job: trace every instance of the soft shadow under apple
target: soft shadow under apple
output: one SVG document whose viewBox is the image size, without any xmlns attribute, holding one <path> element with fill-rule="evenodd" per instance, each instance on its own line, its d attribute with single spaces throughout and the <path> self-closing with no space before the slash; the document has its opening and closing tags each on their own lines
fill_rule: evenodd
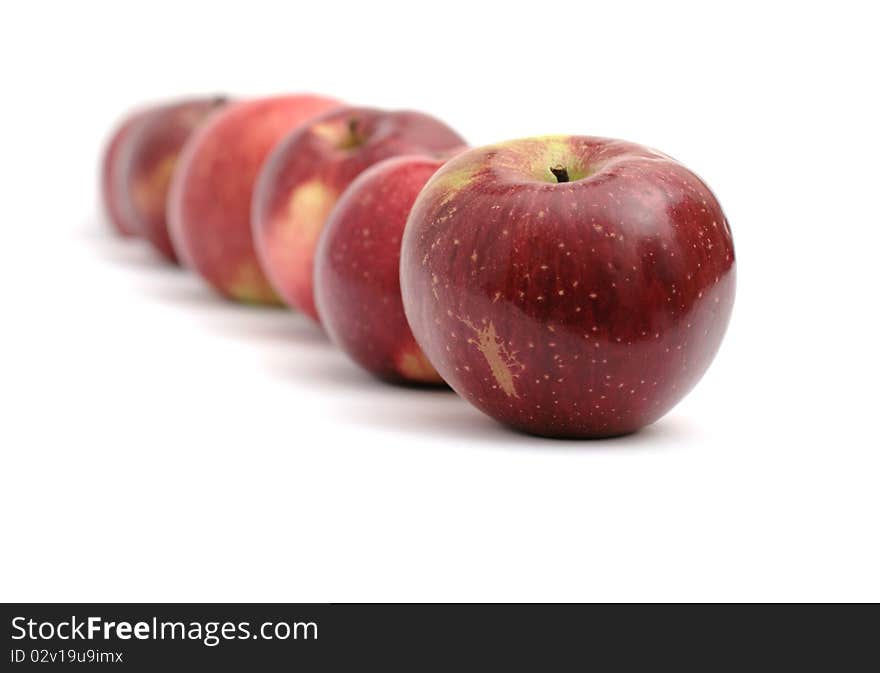
<svg viewBox="0 0 880 673">
<path fill-rule="evenodd" d="M 427 437 L 442 437 L 469 444 L 487 445 L 512 449 L 570 452 L 658 447 L 693 439 L 693 431 L 675 417 L 668 417 L 629 436 L 596 440 L 562 440 L 527 435 L 505 427 L 479 412 L 447 387 L 405 386 L 384 383 L 361 369 L 333 346 L 322 330 L 305 316 L 280 307 L 248 306 L 222 299 L 197 277 L 163 261 L 140 241 L 114 238 L 95 231 L 86 231 L 90 244 L 102 257 L 122 266 L 150 273 L 138 290 L 157 300 L 179 305 L 225 337 L 270 349 L 266 362 L 266 373 L 292 382 L 313 381 L 317 387 L 357 394 L 341 396 L 338 409 L 339 415 L 356 423 L 385 429 L 390 432 L 412 435 L 414 440 Z"/>
<path fill-rule="evenodd" d="M 340 408 L 340 413 L 356 422 L 381 427 L 389 431 L 421 437 L 442 437 L 462 442 L 516 449 L 548 450 L 561 452 L 612 451 L 669 447 L 684 441 L 693 441 L 693 431 L 678 418 L 669 417 L 629 435 L 602 439 L 562 439 L 533 436 L 509 428 L 484 415 L 465 401 L 450 391 L 447 395 L 401 397 L 395 404 L 379 403 L 373 398 L 363 403 L 350 403 Z"/>
</svg>

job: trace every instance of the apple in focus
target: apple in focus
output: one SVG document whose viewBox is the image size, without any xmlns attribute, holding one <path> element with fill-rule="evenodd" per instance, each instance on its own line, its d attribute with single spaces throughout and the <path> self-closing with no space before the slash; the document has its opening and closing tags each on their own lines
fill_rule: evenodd
<svg viewBox="0 0 880 673">
<path fill-rule="evenodd" d="M 135 233 L 149 241 L 158 252 L 171 262 L 177 262 L 177 257 L 172 245 L 168 231 L 166 208 L 170 182 L 185 142 L 210 116 L 226 104 L 227 100 L 221 97 L 188 100 L 160 106 L 142 116 L 132 131 L 121 152 L 116 184 L 120 206 Z"/>
<path fill-rule="evenodd" d="M 731 231 L 717 199 L 701 179 L 669 156 L 633 143 L 592 137 L 552 136 L 514 141 L 471 150 L 452 159 L 430 179 L 413 206 L 403 237 L 400 268 L 403 304 L 412 331 L 431 363 L 453 389 L 491 417 L 526 432 L 553 437 L 603 437 L 630 433 L 662 417 L 698 382 L 717 352 L 728 324 L 735 295 L 735 260 Z"/>
<path fill-rule="evenodd" d="M 363 171 L 377 162 L 398 155 L 417 153 L 441 153 L 463 145 L 463 139 L 444 123 L 430 116 L 414 111 L 390 111 L 358 107 L 347 107 L 330 112 L 304 126 L 280 143 L 272 152 L 262 169 L 254 193 L 252 220 L 255 241 L 262 264 L 274 287 L 284 301 L 318 321 L 313 288 L 314 255 L 319 235 L 329 214 L 344 190 Z"/>
<path fill-rule="evenodd" d="M 333 99 L 312 95 L 284 95 L 229 104 L 212 118 L 188 141 L 172 180 L 168 203 L 169 230 L 174 247 L 183 262 L 197 272 L 224 297 L 244 302 L 272 304 L 278 303 L 278 298 L 266 279 L 254 249 L 250 223 L 250 210 L 253 187 L 261 165 L 275 144 L 305 121 L 340 105 Z"/>
<path fill-rule="evenodd" d="M 443 163 L 442 159 L 421 155 L 407 155 L 382 161 L 362 173 L 345 191 L 329 217 L 320 236 L 315 256 L 315 299 L 321 322 L 333 342 L 365 369 L 382 379 L 393 382 L 429 384 L 441 384 L 442 380 L 421 351 L 407 323 L 401 298 L 399 265 L 401 241 L 409 212 L 422 187 Z"/>
</svg>

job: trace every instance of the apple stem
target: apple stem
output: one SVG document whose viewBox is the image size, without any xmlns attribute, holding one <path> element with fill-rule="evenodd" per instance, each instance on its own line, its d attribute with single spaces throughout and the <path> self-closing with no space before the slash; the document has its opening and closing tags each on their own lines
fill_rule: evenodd
<svg viewBox="0 0 880 673">
<path fill-rule="evenodd" d="M 564 183 L 569 182 L 569 176 L 567 170 L 561 165 L 556 165 L 549 169 L 556 179 L 558 183 Z"/>
<path fill-rule="evenodd" d="M 227 96 L 223 95 L 216 95 L 211 101 L 211 107 L 218 107 L 226 104 L 229 100 Z"/>
<path fill-rule="evenodd" d="M 359 139 L 359 121 L 356 117 L 351 117 L 348 122 L 348 129 L 353 143 L 356 143 Z"/>
</svg>

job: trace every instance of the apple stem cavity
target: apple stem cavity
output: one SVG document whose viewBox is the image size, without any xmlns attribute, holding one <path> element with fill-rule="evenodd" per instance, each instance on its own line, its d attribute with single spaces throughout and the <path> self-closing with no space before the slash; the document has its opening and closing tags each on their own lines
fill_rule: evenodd
<svg viewBox="0 0 880 673">
<path fill-rule="evenodd" d="M 349 131 L 351 138 L 351 142 L 353 146 L 357 146 L 362 141 L 362 136 L 360 126 L 360 120 L 357 118 L 351 118 L 348 123 Z"/>
<path fill-rule="evenodd" d="M 568 172 L 564 166 L 560 165 L 550 167 L 549 171 L 556 177 L 557 183 L 564 183 L 569 182 L 570 178 Z"/>
<path fill-rule="evenodd" d="M 360 119 L 353 117 L 348 120 L 348 135 L 346 138 L 339 146 L 343 149 L 353 149 L 358 147 L 363 144 L 365 137 L 361 131 Z"/>
</svg>

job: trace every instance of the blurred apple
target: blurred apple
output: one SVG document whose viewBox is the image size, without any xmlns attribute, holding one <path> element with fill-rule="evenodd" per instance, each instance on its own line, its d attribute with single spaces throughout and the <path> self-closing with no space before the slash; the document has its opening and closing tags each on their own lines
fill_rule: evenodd
<svg viewBox="0 0 880 673">
<path fill-rule="evenodd" d="M 200 129 L 186 146 L 172 181 L 168 205 L 170 235 L 176 251 L 186 265 L 194 269 L 220 293 L 231 299 L 253 303 L 278 303 L 277 297 L 264 275 L 254 249 L 250 221 L 250 206 L 254 182 L 264 159 L 277 142 L 305 121 L 340 105 L 336 100 L 312 95 L 286 95 L 230 104 Z"/>
<path fill-rule="evenodd" d="M 318 321 L 313 288 L 313 260 L 318 237 L 328 216 L 344 190 L 361 172 L 381 160 L 405 154 L 442 152 L 465 144 L 460 136 L 442 122 L 430 116 L 414 111 L 390 111 L 358 107 L 346 107 L 331 112 L 311 122 L 289 136 L 273 150 L 260 173 L 254 193 L 252 221 L 256 246 L 264 268 L 275 289 L 286 302 Z"/>
<path fill-rule="evenodd" d="M 176 262 L 177 258 L 168 233 L 166 210 L 169 185 L 184 144 L 199 127 L 228 101 L 222 97 L 187 100 L 157 107 L 141 116 L 133 127 L 120 153 L 117 181 L 118 201 L 124 217 L 136 234 L 146 239 L 169 261 Z"/>
<path fill-rule="evenodd" d="M 420 349 L 407 323 L 401 298 L 399 266 L 401 241 L 409 212 L 421 188 L 443 163 L 442 159 L 419 155 L 410 155 L 384 160 L 362 173 L 345 191 L 329 217 L 319 239 L 315 257 L 315 299 L 321 322 L 332 340 L 358 364 L 380 378 L 394 382 L 442 384 L 442 380 Z"/>
<path fill-rule="evenodd" d="M 147 113 L 146 108 L 132 113 L 125 117 L 114 130 L 105 148 L 101 164 L 101 196 L 104 209 L 108 220 L 118 234 L 125 236 L 133 236 L 137 233 L 135 226 L 126 220 L 126 214 L 119 202 L 120 190 L 115 187 L 118 182 L 120 159 L 124 145 L 132 135 L 132 131 Z"/>
</svg>

